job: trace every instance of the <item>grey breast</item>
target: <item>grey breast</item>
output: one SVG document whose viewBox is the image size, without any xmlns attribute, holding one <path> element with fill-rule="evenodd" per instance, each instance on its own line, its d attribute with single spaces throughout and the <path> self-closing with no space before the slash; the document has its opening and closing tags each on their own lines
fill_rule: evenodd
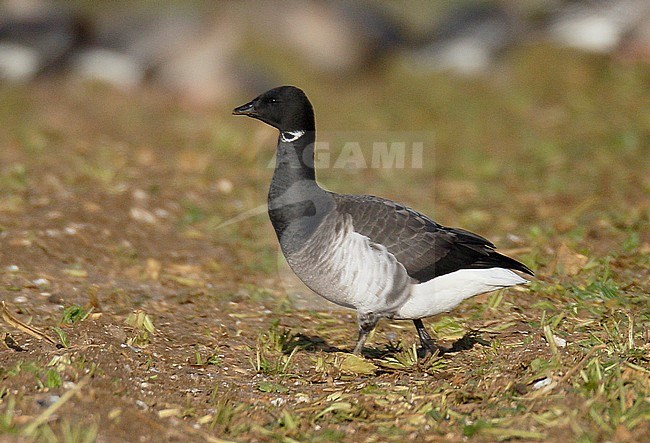
<svg viewBox="0 0 650 443">
<path fill-rule="evenodd" d="M 317 293 L 336 304 L 356 309 L 362 312 L 370 312 L 390 316 L 405 302 L 409 295 L 411 280 L 402 264 L 383 246 L 372 241 L 355 231 L 351 215 L 333 210 L 325 217 L 318 227 L 299 250 L 287 255 L 287 261 L 298 277 L 309 287 Z"/>
</svg>

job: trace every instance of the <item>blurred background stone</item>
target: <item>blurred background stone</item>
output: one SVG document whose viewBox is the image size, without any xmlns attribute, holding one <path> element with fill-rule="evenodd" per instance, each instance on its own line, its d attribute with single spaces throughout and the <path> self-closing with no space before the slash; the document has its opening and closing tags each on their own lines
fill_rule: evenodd
<svg viewBox="0 0 650 443">
<path fill-rule="evenodd" d="M 610 53 L 619 47 L 623 38 L 650 20 L 650 2 L 642 0 L 591 0 L 587 1 L 569 1 L 559 6 L 551 16 L 548 29 L 551 39 L 561 45 L 572 47 L 582 50 L 603 53 Z"/>
<path fill-rule="evenodd" d="M 70 58 L 88 38 L 89 27 L 84 18 L 72 9 L 60 4 L 43 0 L 6 0 L 0 4 L 0 77 L 12 81 L 28 81 L 40 74 L 49 74 L 65 68 Z"/>
<path fill-rule="evenodd" d="M 418 2 L 410 3 L 330 0 L 286 1 L 275 0 L 227 2 L 190 1 L 156 6 L 140 1 L 109 3 L 64 2 L 41 0 L 4 0 L 0 5 L 0 77 L 6 81 L 26 82 L 43 75 L 61 75 L 69 78 L 104 82 L 123 89 L 145 86 L 173 93 L 189 105 L 207 105 L 230 102 L 236 97 L 251 95 L 277 84 L 293 82 L 298 76 L 311 75 L 334 80 L 363 81 L 364 76 L 395 68 L 415 73 L 444 71 L 454 75 L 484 75 L 492 70 L 509 50 L 543 44 L 611 55 L 629 60 L 648 60 L 650 40 L 650 2 L 643 0 L 509 0 Z"/>
</svg>

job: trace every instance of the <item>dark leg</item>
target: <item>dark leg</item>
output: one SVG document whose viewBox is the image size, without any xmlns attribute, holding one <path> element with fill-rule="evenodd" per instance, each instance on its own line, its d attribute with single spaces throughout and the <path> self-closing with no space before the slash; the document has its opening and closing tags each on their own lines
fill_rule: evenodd
<svg viewBox="0 0 650 443">
<path fill-rule="evenodd" d="M 414 319 L 413 322 L 415 326 L 419 336 L 423 353 L 423 356 L 432 355 L 437 351 L 441 354 L 447 351 L 445 348 L 435 345 L 427 330 L 426 330 L 421 319 Z"/>
<path fill-rule="evenodd" d="M 358 313 L 359 337 L 357 343 L 353 352 L 356 355 L 361 355 L 362 350 L 365 343 L 369 334 L 375 327 L 378 322 L 380 317 L 373 313 L 366 313 L 364 314 Z"/>
</svg>

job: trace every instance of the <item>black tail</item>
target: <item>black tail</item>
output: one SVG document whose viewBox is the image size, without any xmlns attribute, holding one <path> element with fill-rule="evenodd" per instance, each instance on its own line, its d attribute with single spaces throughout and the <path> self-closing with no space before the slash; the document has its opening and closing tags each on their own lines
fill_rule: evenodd
<svg viewBox="0 0 650 443">
<path fill-rule="evenodd" d="M 472 268 L 484 268 L 499 267 L 519 271 L 533 276 L 534 274 L 526 265 L 514 259 L 494 251 L 495 247 L 491 242 L 477 234 L 461 229 L 456 228 L 452 230 L 458 237 L 458 243 L 470 250 L 474 251 L 473 259 L 469 258 L 465 267 Z"/>
<path fill-rule="evenodd" d="M 534 276 L 534 273 L 524 264 L 514 259 L 494 251 L 492 251 L 488 256 L 482 257 L 473 264 L 477 266 L 471 266 L 478 268 L 499 267 L 519 271 Z"/>
</svg>

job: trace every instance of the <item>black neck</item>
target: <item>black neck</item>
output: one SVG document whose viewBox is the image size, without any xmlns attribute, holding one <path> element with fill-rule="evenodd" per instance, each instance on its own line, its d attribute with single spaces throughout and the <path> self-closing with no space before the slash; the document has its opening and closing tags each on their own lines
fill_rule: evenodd
<svg viewBox="0 0 650 443">
<path fill-rule="evenodd" d="M 317 227 L 332 206 L 331 196 L 318 185 L 315 180 L 314 159 L 314 148 L 315 134 L 313 130 L 305 133 L 292 142 L 283 141 L 283 135 L 278 139 L 276 166 L 269 192 L 269 216 L 282 246 L 285 251 L 297 248 L 301 245 L 300 239 L 310 235 Z"/>
<path fill-rule="evenodd" d="M 283 134 L 279 136 L 276 155 L 276 166 L 271 184 L 269 199 L 279 197 L 283 194 L 295 184 L 302 181 L 308 181 L 315 182 L 314 157 L 314 153 L 315 131 L 305 132 L 305 133 L 295 141 L 291 142 L 287 142 L 283 141 Z"/>
</svg>

